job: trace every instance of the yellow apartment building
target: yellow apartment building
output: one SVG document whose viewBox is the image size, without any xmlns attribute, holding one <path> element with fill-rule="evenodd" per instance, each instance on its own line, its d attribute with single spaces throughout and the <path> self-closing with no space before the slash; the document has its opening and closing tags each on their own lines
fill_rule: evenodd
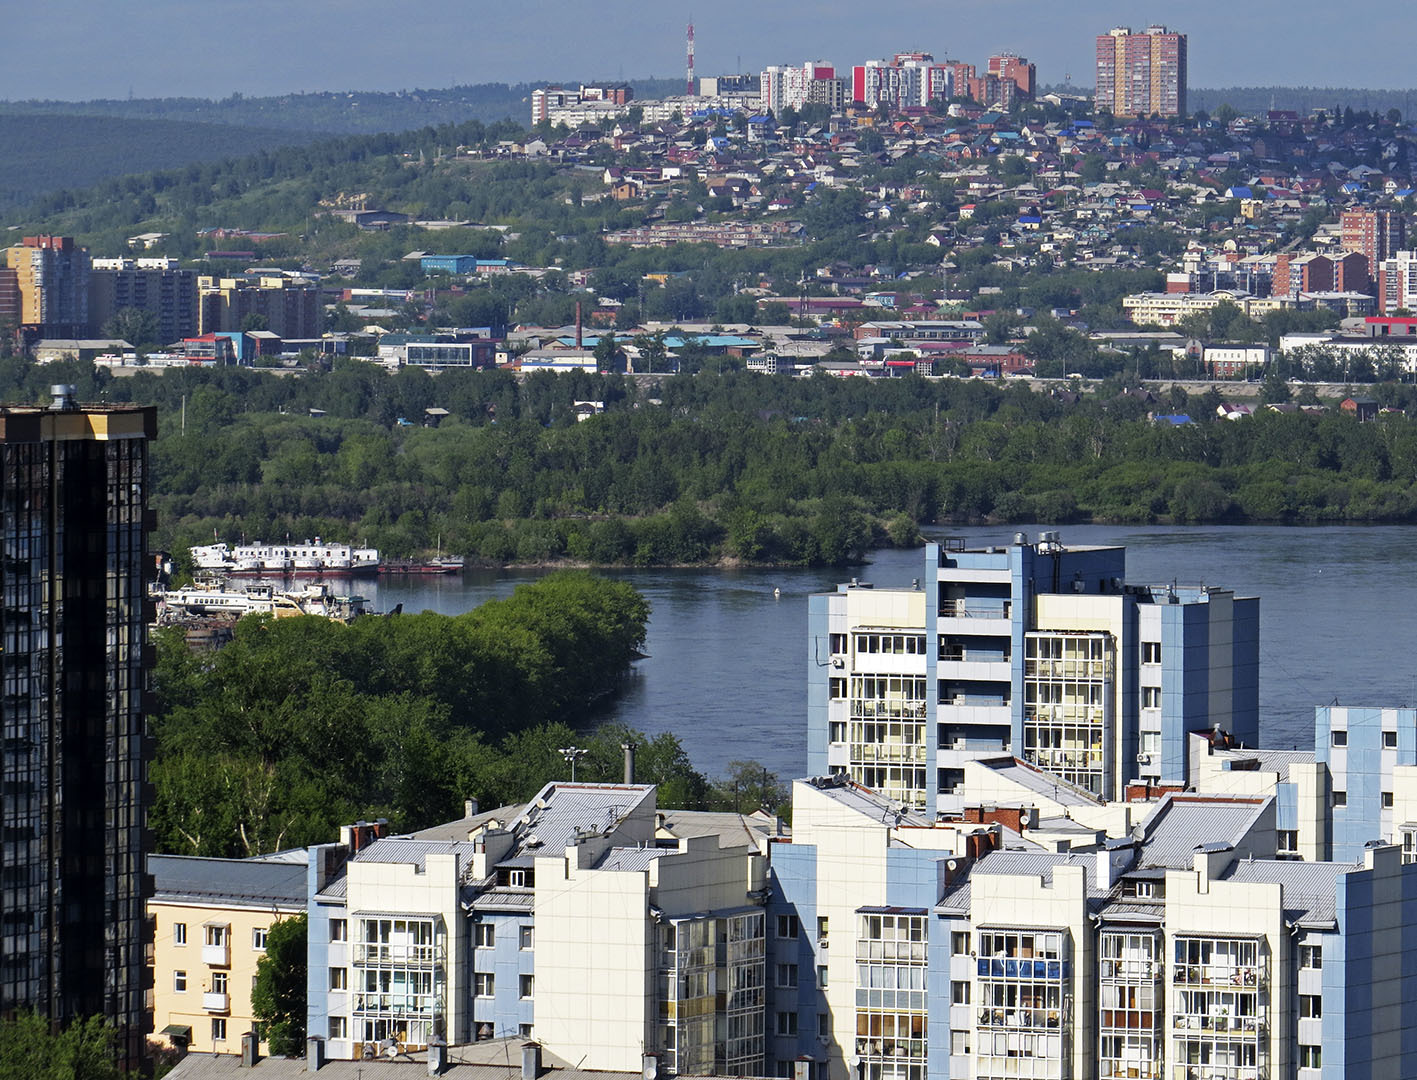
<svg viewBox="0 0 1417 1080">
<path fill-rule="evenodd" d="M 154 923 L 153 974 L 153 1030 L 157 1039 L 198 1052 L 240 1054 L 242 1035 L 253 1029 L 251 993 L 269 929 L 274 923 L 306 911 L 306 857 L 303 849 L 250 860 L 153 855 L 147 861 L 155 885 L 147 910 Z"/>
</svg>

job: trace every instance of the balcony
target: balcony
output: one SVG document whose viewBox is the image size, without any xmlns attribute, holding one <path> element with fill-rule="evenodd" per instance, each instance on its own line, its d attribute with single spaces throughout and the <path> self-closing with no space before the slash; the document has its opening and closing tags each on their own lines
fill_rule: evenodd
<svg viewBox="0 0 1417 1080">
<path fill-rule="evenodd" d="M 203 992 L 202 998 L 203 1008 L 206 1012 L 216 1013 L 225 1013 L 230 1011 L 230 1001 L 228 992 L 210 992 Z"/>
<path fill-rule="evenodd" d="M 443 949 L 441 945 L 362 943 L 356 943 L 354 947 L 353 964 L 360 965 L 434 966 L 443 963 Z"/>
<path fill-rule="evenodd" d="M 219 944 L 202 944 L 201 960 L 204 964 L 211 967 L 230 967 L 230 950 L 229 941 L 224 941 Z"/>
</svg>

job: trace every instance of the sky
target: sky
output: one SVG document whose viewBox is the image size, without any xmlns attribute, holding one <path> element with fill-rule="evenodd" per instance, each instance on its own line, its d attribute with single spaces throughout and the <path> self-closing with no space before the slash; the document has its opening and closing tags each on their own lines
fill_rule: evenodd
<svg viewBox="0 0 1417 1080">
<path fill-rule="evenodd" d="M 1408 0 L 1373 0 L 1356 8 L 1329 0 L 1291 0 L 1283 5 L 1211 0 L 1145 5 L 1116 0 L 880 0 L 874 4 L 839 0 L 698 0 L 596 0 L 235 0 L 201 3 L 190 0 L 0 0 L 0 38 L 6 45 L 0 71 L 0 99 L 192 96 L 221 98 L 237 91 L 248 96 L 322 90 L 395 90 L 479 83 L 676 76 L 684 72 L 685 26 L 692 15 L 696 30 L 698 74 L 717 74 L 822 58 L 841 68 L 899 51 L 920 51 L 980 65 L 995 51 L 1017 52 L 1037 64 L 1040 83 L 1091 86 L 1094 38 L 1114 26 L 1160 22 L 1189 35 L 1190 86 L 1272 85 L 1413 88 L 1417 83 L 1410 50 L 1417 28 L 1417 7 Z"/>
</svg>

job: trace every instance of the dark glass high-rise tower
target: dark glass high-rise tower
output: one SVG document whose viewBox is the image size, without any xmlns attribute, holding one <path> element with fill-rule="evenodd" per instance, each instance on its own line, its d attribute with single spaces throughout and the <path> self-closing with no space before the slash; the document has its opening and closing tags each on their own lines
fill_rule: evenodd
<svg viewBox="0 0 1417 1080">
<path fill-rule="evenodd" d="M 143 1049 L 147 984 L 145 894 L 148 735 L 145 722 L 147 533 L 148 441 L 155 436 L 155 409 L 138 407 L 78 406 L 69 387 L 56 387 L 52 407 L 0 408 L 0 835 L 0 1015 L 31 1008 L 59 1023 L 96 1013 L 119 1028 L 123 1060 L 135 1065 Z"/>
</svg>

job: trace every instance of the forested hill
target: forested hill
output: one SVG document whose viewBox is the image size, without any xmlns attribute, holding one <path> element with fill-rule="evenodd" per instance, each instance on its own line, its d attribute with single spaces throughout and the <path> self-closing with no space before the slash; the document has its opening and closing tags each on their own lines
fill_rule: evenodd
<svg viewBox="0 0 1417 1080">
<path fill-rule="evenodd" d="M 525 124 L 529 119 L 530 92 L 547 81 L 516 84 L 492 83 L 391 92 L 335 91 L 256 97 L 235 94 L 219 100 L 200 98 L 107 99 L 73 102 L 45 100 L 0 102 L 0 115 L 46 115 L 99 116 L 255 127 L 333 134 L 363 134 L 398 131 L 478 120 L 489 123 L 509 118 Z M 629 79 L 637 97 L 647 98 L 682 92 L 682 79 Z M 567 80 L 563 85 L 577 85 L 580 80 Z"/>
<path fill-rule="evenodd" d="M 7 115 L 0 110 L 0 212 L 26 205 L 57 188 L 89 186 L 116 176 L 252 154 L 260 150 L 312 142 L 322 136 L 309 131 L 186 121 L 36 113 Z"/>
<path fill-rule="evenodd" d="M 1244 114 L 1261 115 L 1271 109 L 1293 111 L 1305 116 L 1318 108 L 1328 111 L 1350 109 L 1385 114 L 1391 109 L 1396 109 L 1409 120 L 1417 93 L 1409 89 L 1380 89 L 1317 87 L 1271 87 L 1189 88 L 1188 105 L 1192 111 L 1201 110 L 1212 113 L 1222 104 L 1227 104 Z"/>
</svg>

